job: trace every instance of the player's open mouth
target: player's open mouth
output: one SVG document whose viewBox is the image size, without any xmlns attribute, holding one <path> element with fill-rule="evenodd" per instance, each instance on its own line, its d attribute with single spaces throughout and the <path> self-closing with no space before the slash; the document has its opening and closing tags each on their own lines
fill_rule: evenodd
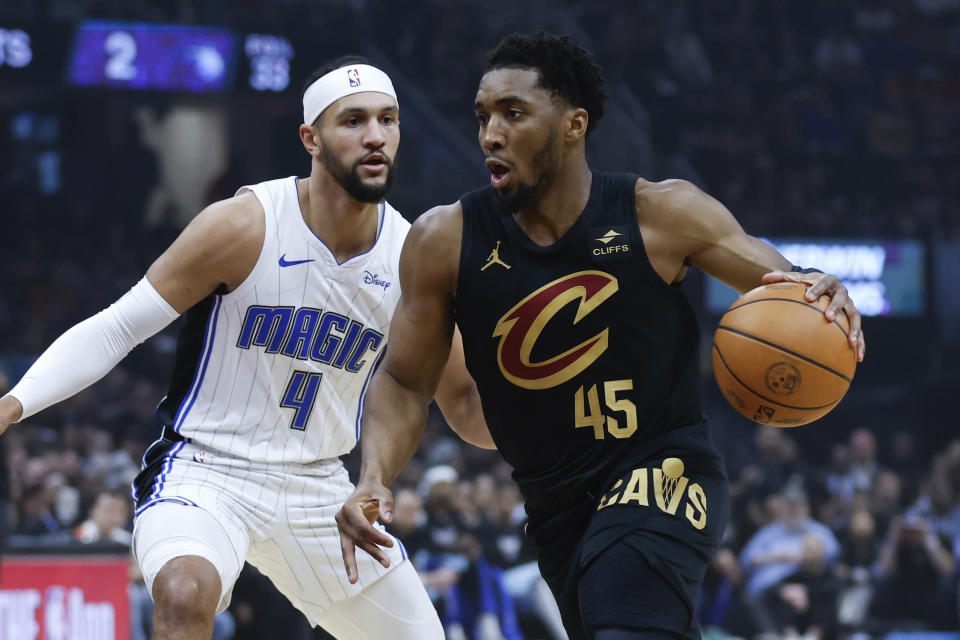
<svg viewBox="0 0 960 640">
<path fill-rule="evenodd" d="M 510 167 L 503 163 L 493 158 L 488 158 L 485 163 L 491 174 L 491 184 L 494 188 L 499 189 L 503 188 L 507 184 L 510 173 Z"/>
<path fill-rule="evenodd" d="M 361 161 L 361 165 L 373 171 L 377 172 L 383 169 L 387 166 L 386 159 L 383 155 L 377 154 L 372 154 Z"/>
</svg>

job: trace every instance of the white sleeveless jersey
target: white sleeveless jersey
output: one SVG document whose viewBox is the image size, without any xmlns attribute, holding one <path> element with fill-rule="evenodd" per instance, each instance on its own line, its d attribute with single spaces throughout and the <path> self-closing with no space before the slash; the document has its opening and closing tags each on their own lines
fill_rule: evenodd
<svg viewBox="0 0 960 640">
<path fill-rule="evenodd" d="M 189 310 L 179 342 L 173 381 L 157 412 L 163 422 L 202 447 L 255 462 L 304 464 L 348 453 L 358 441 L 364 396 L 375 367 L 386 348 L 390 322 L 400 295 L 398 268 L 401 246 L 411 225 L 389 204 L 381 202 L 376 242 L 370 250 L 338 265 L 333 254 L 309 228 L 301 215 L 295 176 L 241 188 L 253 192 L 263 206 L 266 222 L 264 244 L 255 268 L 241 285 L 229 293 L 219 292 Z"/>
</svg>

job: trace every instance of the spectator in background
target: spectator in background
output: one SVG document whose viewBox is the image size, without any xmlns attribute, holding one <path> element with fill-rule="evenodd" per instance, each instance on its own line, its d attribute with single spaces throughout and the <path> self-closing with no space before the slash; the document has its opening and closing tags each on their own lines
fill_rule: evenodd
<svg viewBox="0 0 960 640">
<path fill-rule="evenodd" d="M 719 629 L 737 635 L 748 636 L 751 630 L 743 625 L 742 620 L 747 617 L 744 613 L 742 605 L 742 592 L 743 576 L 735 554 L 730 548 L 724 547 L 718 551 L 705 576 L 698 611 L 698 619 L 706 636 L 713 630 Z"/>
<path fill-rule="evenodd" d="M 740 564 L 746 579 L 744 599 L 750 609 L 757 632 L 772 632 L 776 630 L 775 622 L 767 606 L 767 592 L 776 587 L 786 578 L 801 569 L 807 537 L 813 535 L 823 543 L 823 554 L 828 565 L 832 565 L 839 552 L 839 543 L 830 529 L 810 517 L 807 497 L 801 489 L 794 485 L 784 490 L 773 508 L 777 510 L 773 522 L 759 530 L 747 543 L 740 556 Z"/>
<path fill-rule="evenodd" d="M 895 469 L 901 485 L 901 494 L 911 499 L 916 495 L 922 478 L 926 470 L 927 462 L 918 450 L 917 442 L 914 434 L 907 430 L 895 430 L 885 439 L 887 452 L 884 458 L 885 466 L 889 469 Z M 898 509 L 891 517 L 902 510 Z"/>
<path fill-rule="evenodd" d="M 80 524 L 74 528 L 74 535 L 81 543 L 113 542 L 127 546 L 131 545 L 131 533 L 125 528 L 130 519 L 130 499 L 128 495 L 118 492 L 104 491 L 99 494 L 90 510 L 88 518 Z"/>
<path fill-rule="evenodd" d="M 755 431 L 754 443 L 757 453 L 753 461 L 742 469 L 741 476 L 731 487 L 731 495 L 736 498 L 732 507 L 731 525 L 736 528 L 737 540 L 741 546 L 759 529 L 771 523 L 777 515 L 767 505 L 768 499 L 778 494 L 785 486 L 792 485 L 800 487 L 808 475 L 805 463 L 800 459 L 797 445 L 782 429 L 770 428 L 760 428 Z"/>
<path fill-rule="evenodd" d="M 21 497 L 19 525 L 15 530 L 15 534 L 36 536 L 54 534 L 61 531 L 61 526 L 53 514 L 53 495 L 51 489 L 44 484 L 35 484 L 25 487 Z"/>
<path fill-rule="evenodd" d="M 530 614 L 553 640 L 566 640 L 567 636 L 563 626 L 559 608 L 546 582 L 540 574 L 531 540 L 525 535 L 526 514 L 524 510 L 522 496 L 514 483 L 510 482 L 497 488 L 485 516 L 484 523 L 478 534 L 484 547 L 484 554 L 495 567 L 505 590 L 515 602 L 518 613 Z M 478 480 L 491 477 L 481 475 Z"/>
<path fill-rule="evenodd" d="M 430 554 L 427 549 L 431 543 L 426 525 L 427 518 L 422 499 L 413 489 L 399 489 L 395 496 L 394 517 L 387 528 L 392 534 L 403 541 L 411 560 L 416 568 L 433 602 L 435 602 L 459 580 L 459 573 L 451 567 L 442 565 L 430 570 L 425 569 L 430 563 Z"/>
<path fill-rule="evenodd" d="M 868 492 L 881 470 L 877 461 L 877 446 L 875 434 L 867 427 L 859 427 L 850 434 L 849 441 L 850 463 L 849 477 L 854 491 Z"/>
<path fill-rule="evenodd" d="M 956 564 L 944 540 L 934 532 L 930 520 L 911 514 L 893 521 L 881 551 L 876 570 L 877 586 L 871 609 L 872 616 L 889 624 L 890 628 L 901 628 L 935 630 L 955 629 L 957 625 L 956 603 L 954 599 L 954 578 Z"/>
<path fill-rule="evenodd" d="M 941 536 L 948 549 L 957 549 L 960 544 L 960 439 L 950 444 L 943 453 L 934 458 L 930 474 L 925 482 L 920 496 L 914 505 L 907 511 L 908 515 L 921 518 L 928 521 L 933 532 Z"/>
<path fill-rule="evenodd" d="M 865 620 L 869 604 L 873 591 L 871 572 L 878 556 L 878 548 L 877 529 L 874 517 L 864 505 L 854 510 L 840 533 L 841 545 L 841 556 L 836 572 L 839 578 L 845 581 L 845 587 L 841 593 L 838 608 L 838 622 L 849 629 L 861 628 Z"/>
<path fill-rule="evenodd" d="M 876 527 L 873 515 L 866 509 L 857 509 L 850 515 L 847 525 L 840 533 L 841 542 L 840 573 L 846 576 L 860 572 L 867 572 L 872 568 L 878 557 L 878 544 L 876 536 Z M 861 581 L 855 576 L 851 576 L 855 581 Z"/>
<path fill-rule="evenodd" d="M 883 532 L 888 530 L 890 524 L 894 517 L 903 512 L 903 480 L 898 467 L 898 471 L 881 471 L 876 477 L 868 494 L 868 507 L 876 523 L 877 532 Z"/>
<path fill-rule="evenodd" d="M 836 636 L 837 616 L 837 602 L 842 582 L 831 571 L 825 549 L 824 539 L 814 534 L 807 534 L 802 541 L 802 554 L 798 570 L 788 576 L 778 585 L 767 592 L 766 596 L 778 633 L 785 638 L 798 635 L 814 640 L 831 640 Z"/>
<path fill-rule="evenodd" d="M 446 590 L 440 603 L 441 617 L 448 638 L 455 640 L 497 640 L 521 638 L 516 622 L 512 599 L 506 591 L 498 573 L 494 571 L 483 552 L 483 548 L 475 532 L 477 523 L 474 508 L 466 503 L 464 493 L 458 485 L 459 473 L 448 465 L 436 465 L 425 472 L 419 490 L 425 497 L 427 544 L 429 559 L 425 568 L 430 575 L 439 570 L 451 570 L 457 573 L 457 579 Z"/>
</svg>

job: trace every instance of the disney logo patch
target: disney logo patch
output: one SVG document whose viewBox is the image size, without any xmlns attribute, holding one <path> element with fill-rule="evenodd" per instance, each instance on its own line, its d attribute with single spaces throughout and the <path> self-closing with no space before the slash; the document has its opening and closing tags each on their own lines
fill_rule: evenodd
<svg viewBox="0 0 960 640">
<path fill-rule="evenodd" d="M 391 282 L 385 281 L 381 279 L 378 274 L 373 274 L 368 271 L 364 271 L 363 281 L 365 284 L 369 284 L 382 287 L 384 291 L 391 286 Z"/>
</svg>

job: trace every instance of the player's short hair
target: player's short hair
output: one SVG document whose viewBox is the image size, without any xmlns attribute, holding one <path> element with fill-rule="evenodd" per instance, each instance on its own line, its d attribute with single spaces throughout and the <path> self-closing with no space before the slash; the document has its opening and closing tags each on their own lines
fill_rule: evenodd
<svg viewBox="0 0 960 640">
<path fill-rule="evenodd" d="M 505 37 L 487 56 L 487 63 L 483 73 L 502 68 L 515 68 L 536 70 L 538 74 L 539 86 L 573 107 L 585 109 L 589 115 L 587 134 L 591 132 L 604 114 L 604 104 L 608 96 L 603 89 L 604 81 L 601 68 L 597 65 L 589 52 L 566 36 L 553 36 L 539 30 L 536 34 L 513 34 Z"/>
<path fill-rule="evenodd" d="M 305 81 L 301 89 L 300 96 L 300 103 L 302 104 L 307 90 L 315 81 L 334 70 L 343 67 L 351 65 L 372 65 L 366 57 L 355 54 L 348 54 L 330 61 L 315 69 L 308 77 Z"/>
</svg>

